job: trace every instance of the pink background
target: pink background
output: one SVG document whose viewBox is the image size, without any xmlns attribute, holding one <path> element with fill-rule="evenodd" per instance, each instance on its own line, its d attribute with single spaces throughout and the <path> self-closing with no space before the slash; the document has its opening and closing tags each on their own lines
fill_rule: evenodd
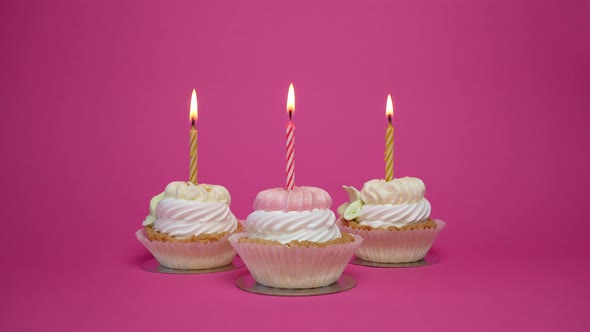
<svg viewBox="0 0 590 332">
<path fill-rule="evenodd" d="M 589 1 L 301 1 L 3 1 L 0 5 L 2 49 L 0 53 L 1 165 L 2 200 L 0 328 L 6 331 L 35 330 L 62 331 L 234 329 L 331 330 L 479 330 L 589 330 L 586 310 L 590 302 L 588 246 L 590 185 L 588 129 L 590 125 L 590 5 Z M 233 196 L 232 209 L 239 218 L 246 218 L 258 190 L 284 185 L 284 111 L 289 81 L 296 89 L 296 184 L 320 186 L 332 194 L 335 208 L 346 199 L 341 184 L 360 186 L 369 179 L 383 177 L 384 111 L 387 92 L 393 94 L 395 105 L 395 176 L 417 176 L 425 181 L 434 216 L 449 223 L 432 251 L 441 258 L 438 265 L 415 269 L 373 269 L 350 265 L 345 272 L 359 280 L 353 291 L 323 297 L 285 298 L 258 296 L 237 290 L 233 280 L 248 273 L 246 269 L 219 274 L 182 276 L 143 272 L 138 265 L 151 257 L 133 235 L 147 213 L 148 200 L 171 181 L 188 178 L 188 109 L 191 88 L 197 88 L 199 100 L 199 180 L 226 186 Z"/>
</svg>

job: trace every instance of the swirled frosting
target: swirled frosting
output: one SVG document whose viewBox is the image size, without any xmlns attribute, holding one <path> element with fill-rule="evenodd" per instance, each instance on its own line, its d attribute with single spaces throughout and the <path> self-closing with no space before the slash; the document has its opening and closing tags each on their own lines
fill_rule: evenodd
<svg viewBox="0 0 590 332">
<path fill-rule="evenodd" d="M 258 193 L 254 202 L 254 210 L 277 211 L 301 211 L 310 210 L 315 208 L 322 209 L 329 209 L 332 203 L 330 195 L 322 189 L 315 187 L 296 187 L 290 191 L 283 188 L 276 188 L 264 190 Z"/>
<path fill-rule="evenodd" d="M 376 228 L 385 228 L 392 226 L 401 227 L 405 225 L 414 223 L 425 220 L 429 217 L 431 209 L 430 203 L 425 199 L 423 199 L 415 203 L 404 203 L 392 205 L 363 205 L 357 218 L 357 221 L 362 225 L 367 225 Z"/>
<path fill-rule="evenodd" d="M 282 188 L 277 188 L 261 191 L 257 196 L 254 203 L 255 211 L 246 218 L 245 227 L 249 237 L 278 241 L 284 244 L 295 240 L 302 241 L 324 242 L 339 238 L 341 234 L 335 222 L 336 218 L 334 214 L 330 209 L 331 203 L 331 198 L 328 193 L 317 187 L 296 187 L 292 190 L 286 190 Z"/>
<path fill-rule="evenodd" d="M 180 239 L 190 237 L 193 235 L 217 233 L 228 231 L 234 231 L 237 227 L 237 221 L 231 212 L 227 204 L 220 202 L 204 202 L 165 198 L 159 202 L 157 209 L 157 218 L 154 223 L 154 229 L 161 232 Z"/>
<path fill-rule="evenodd" d="M 279 211 L 265 211 L 259 210 L 254 212 L 247 217 L 246 224 L 246 231 L 252 237 L 278 241 L 282 243 L 288 243 L 294 240 L 302 241 L 306 240 L 316 242 L 325 242 L 337 238 L 341 236 L 337 226 L 335 224 L 335 215 L 330 209 L 314 209 L 309 211 L 291 211 L 287 212 Z"/>
<path fill-rule="evenodd" d="M 152 225 L 155 230 L 180 239 L 187 238 L 195 235 L 216 233 L 228 231 L 232 233 L 237 227 L 237 220 L 230 210 L 229 205 L 231 198 L 228 191 L 224 187 L 216 185 L 199 184 L 195 185 L 189 182 L 172 182 L 166 188 L 164 192 L 154 197 L 150 202 L 150 213 L 143 222 L 144 226 Z"/>
<path fill-rule="evenodd" d="M 387 182 L 381 179 L 371 180 L 365 183 L 362 190 L 359 192 L 355 189 L 351 187 L 345 187 L 351 198 L 351 202 L 343 204 L 339 209 L 339 213 L 346 218 L 350 220 L 354 219 L 361 225 L 370 226 L 376 228 L 387 228 L 391 226 L 402 227 L 406 225 L 415 223 L 426 220 L 430 216 L 431 206 L 427 199 L 424 198 L 425 186 L 419 178 L 405 177 Z"/>
</svg>

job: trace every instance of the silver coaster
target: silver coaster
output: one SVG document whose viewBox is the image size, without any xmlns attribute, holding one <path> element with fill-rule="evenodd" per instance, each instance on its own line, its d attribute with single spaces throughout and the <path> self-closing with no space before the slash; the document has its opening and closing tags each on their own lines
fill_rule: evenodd
<svg viewBox="0 0 590 332">
<path fill-rule="evenodd" d="M 438 257 L 430 253 L 425 256 L 425 258 L 419 261 L 406 263 L 383 263 L 367 261 L 361 259 L 356 257 L 349 263 L 351 264 L 371 267 L 386 268 L 403 268 L 420 267 L 424 266 L 433 265 L 439 262 Z"/>
<path fill-rule="evenodd" d="M 236 282 L 237 287 L 247 292 L 264 295 L 297 297 L 298 296 L 310 296 L 323 295 L 342 292 L 349 290 L 355 287 L 356 283 L 356 280 L 350 276 L 342 274 L 338 281 L 330 285 L 316 288 L 300 289 L 288 289 L 268 287 L 257 283 L 250 274 L 239 278 Z"/>
<path fill-rule="evenodd" d="M 147 271 L 156 273 L 173 274 L 204 274 L 221 272 L 228 271 L 240 268 L 244 266 L 244 264 L 240 258 L 236 257 L 230 264 L 220 267 L 208 269 L 189 270 L 175 269 L 170 268 L 161 266 L 155 258 L 147 261 L 141 265 L 142 269 Z"/>
</svg>

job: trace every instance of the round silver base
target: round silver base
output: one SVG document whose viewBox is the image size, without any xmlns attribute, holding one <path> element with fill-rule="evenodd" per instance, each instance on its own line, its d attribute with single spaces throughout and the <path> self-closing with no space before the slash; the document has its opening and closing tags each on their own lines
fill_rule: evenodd
<svg viewBox="0 0 590 332">
<path fill-rule="evenodd" d="M 303 296 L 310 296 L 323 295 L 342 292 L 352 289 L 356 284 L 356 280 L 348 275 L 342 274 L 338 281 L 330 285 L 316 288 L 300 289 L 288 289 L 268 287 L 257 283 L 250 274 L 239 278 L 236 282 L 237 287 L 247 292 L 264 295 L 279 296 L 288 296 L 292 297 Z"/>
<path fill-rule="evenodd" d="M 404 268 L 419 267 L 431 265 L 438 263 L 439 261 L 438 257 L 434 255 L 429 253 L 425 258 L 419 261 L 414 262 L 402 263 L 385 263 L 366 261 L 356 257 L 350 262 L 351 264 L 371 267 L 386 268 Z"/>
<path fill-rule="evenodd" d="M 230 264 L 220 267 L 208 269 L 189 270 L 175 269 L 170 268 L 161 266 L 155 258 L 147 261 L 141 265 L 142 269 L 147 271 L 156 273 L 175 274 L 204 274 L 221 272 L 228 271 L 240 268 L 244 266 L 244 264 L 240 258 L 236 256 Z"/>
</svg>

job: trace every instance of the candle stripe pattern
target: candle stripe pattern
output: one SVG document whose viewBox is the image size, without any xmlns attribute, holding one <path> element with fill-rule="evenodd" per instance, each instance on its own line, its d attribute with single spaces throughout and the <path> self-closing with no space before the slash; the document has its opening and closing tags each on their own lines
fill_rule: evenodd
<svg viewBox="0 0 590 332">
<path fill-rule="evenodd" d="M 190 131 L 190 180 L 193 184 L 197 184 L 197 148 L 198 148 L 197 131 L 193 126 Z"/>
<path fill-rule="evenodd" d="M 294 135 L 295 127 L 292 121 L 287 124 L 286 133 L 286 171 L 287 175 L 286 188 L 288 190 L 293 190 L 295 183 L 295 174 L 294 169 L 295 171 L 294 150 L 294 139 L 295 141 Z"/>
<path fill-rule="evenodd" d="M 389 124 L 386 131 L 386 138 L 385 161 L 385 181 L 392 181 L 394 177 L 393 176 L 393 156 L 394 130 L 393 125 Z"/>
</svg>

